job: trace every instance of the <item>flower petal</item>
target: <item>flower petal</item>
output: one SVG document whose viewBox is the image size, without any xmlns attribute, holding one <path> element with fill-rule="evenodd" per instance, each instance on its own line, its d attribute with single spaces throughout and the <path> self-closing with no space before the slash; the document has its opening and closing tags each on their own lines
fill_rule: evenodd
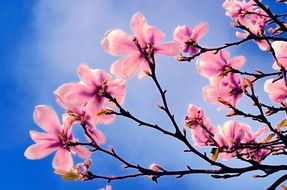
<svg viewBox="0 0 287 190">
<path fill-rule="evenodd" d="M 57 135 L 61 126 L 56 113 L 51 107 L 44 105 L 39 105 L 35 107 L 34 113 L 33 115 L 35 123 L 41 128 L 51 134 Z"/>
<path fill-rule="evenodd" d="M 133 38 L 123 31 L 118 29 L 115 29 L 106 33 L 104 38 L 101 42 L 102 47 L 109 53 L 113 55 L 121 55 L 128 54 L 133 52 L 137 52 L 138 50 L 134 43 Z"/>
<path fill-rule="evenodd" d="M 91 152 L 86 147 L 82 146 L 75 146 L 71 147 L 71 150 L 77 154 L 80 158 L 87 159 L 91 156 Z"/>
<path fill-rule="evenodd" d="M 73 161 L 72 156 L 70 152 L 62 148 L 60 148 L 56 153 L 54 157 L 53 162 L 52 164 L 54 169 L 61 169 L 66 171 L 70 171 L 72 169 L 73 165 Z"/>
<path fill-rule="evenodd" d="M 154 49 L 155 47 L 155 53 L 157 54 L 161 54 L 169 56 L 174 56 L 178 54 L 183 51 L 184 47 L 183 45 L 175 41 L 169 41 L 171 42 L 166 42 L 155 46 Z"/>
<path fill-rule="evenodd" d="M 36 159 L 40 159 L 45 157 L 47 156 L 57 149 L 57 146 L 54 145 L 47 141 L 46 142 L 42 142 L 40 143 L 34 144 L 30 146 L 25 150 L 24 155 L 27 158 L 32 160 Z"/>
<path fill-rule="evenodd" d="M 83 64 L 83 63 L 79 65 L 77 69 L 77 73 L 81 81 L 83 81 L 85 84 L 92 85 L 92 80 L 93 82 L 94 75 L 92 71 L 88 65 L 87 64 Z"/>
<path fill-rule="evenodd" d="M 119 78 L 123 78 L 125 79 L 130 77 L 134 74 L 141 63 L 143 61 L 145 61 L 141 57 L 139 53 L 134 53 L 136 54 L 132 54 L 126 57 L 121 58 L 115 61 L 112 65 L 110 69 L 112 74 Z"/>
<path fill-rule="evenodd" d="M 144 16 L 141 12 L 138 12 L 133 15 L 133 16 L 130 23 L 130 26 L 135 36 L 141 45 L 142 45 L 146 42 L 145 39 L 144 33 L 148 26 L 148 24 Z"/>
<path fill-rule="evenodd" d="M 201 37 L 205 35 L 208 28 L 208 24 L 206 23 L 201 23 L 199 24 L 195 27 L 191 36 L 191 39 L 193 39 L 193 41 L 197 42 Z"/>
<path fill-rule="evenodd" d="M 45 133 L 36 131 L 32 131 L 31 129 L 30 134 L 30 135 L 34 142 L 35 141 L 36 143 L 44 141 L 57 141 L 57 138 L 56 140 L 55 136 L 48 134 L 50 133 Z"/>
<path fill-rule="evenodd" d="M 91 97 L 90 98 L 89 94 L 92 94 L 92 89 L 87 88 L 85 85 L 77 83 L 66 83 L 57 88 L 54 92 L 54 94 L 56 97 L 56 99 L 57 103 L 66 109 L 70 109 L 76 106 L 84 104 L 89 101 Z"/>
</svg>

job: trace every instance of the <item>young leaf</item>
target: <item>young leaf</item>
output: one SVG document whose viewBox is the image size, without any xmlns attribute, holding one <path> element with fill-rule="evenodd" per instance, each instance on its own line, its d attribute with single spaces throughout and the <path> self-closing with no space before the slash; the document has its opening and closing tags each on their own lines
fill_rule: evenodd
<svg viewBox="0 0 287 190">
<path fill-rule="evenodd" d="M 212 161 L 216 161 L 219 155 L 219 151 L 218 148 L 212 148 L 211 152 L 212 156 L 211 154 L 211 159 Z"/>
<path fill-rule="evenodd" d="M 76 173 L 70 172 L 66 173 L 64 176 L 63 174 L 63 179 L 66 180 L 76 180 L 80 178 L 80 175 Z"/>
<path fill-rule="evenodd" d="M 283 128 L 287 126 L 287 119 L 283 119 L 278 125 L 279 128 Z"/>
<path fill-rule="evenodd" d="M 272 133 L 270 134 L 264 138 L 263 142 L 269 142 L 275 135 L 275 133 Z"/>
</svg>

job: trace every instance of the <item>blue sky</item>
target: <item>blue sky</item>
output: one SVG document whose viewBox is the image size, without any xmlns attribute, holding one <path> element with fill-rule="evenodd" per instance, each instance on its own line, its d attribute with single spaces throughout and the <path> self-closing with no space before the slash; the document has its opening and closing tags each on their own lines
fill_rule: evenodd
<svg viewBox="0 0 287 190">
<path fill-rule="evenodd" d="M 114 1 L 87 0 L 83 1 L 77 0 L 25 0 L 1 0 L 0 5 L 0 58 L 1 62 L 0 87 L 0 118 L 2 135 L 0 139 L 1 163 L 2 172 L 1 177 L 1 189 L 39 189 L 43 190 L 54 189 L 84 190 L 99 189 L 105 185 L 104 181 L 95 180 L 90 182 L 68 182 L 53 174 L 53 170 L 51 166 L 53 155 L 41 160 L 33 161 L 25 159 L 23 153 L 28 146 L 33 143 L 29 136 L 29 130 L 41 130 L 33 122 L 32 115 L 35 105 L 42 104 L 48 104 L 54 106 L 60 116 L 64 111 L 56 104 L 52 92 L 60 85 L 66 82 L 77 81 L 76 70 L 78 64 L 84 62 L 95 68 L 100 68 L 108 71 L 111 64 L 116 58 L 109 55 L 101 49 L 100 42 L 107 30 L 117 28 L 130 32 L 129 23 L 131 16 L 137 11 L 143 12 L 150 24 L 159 27 L 166 35 L 166 40 L 172 39 L 172 33 L 176 26 L 185 24 L 193 26 L 202 21 L 209 23 L 209 31 L 201 42 L 209 46 L 215 46 L 225 42 L 236 40 L 234 36 L 235 31 L 230 27 L 230 20 L 224 14 L 220 1 L 176 0 L 163 1 L 159 0 L 149 1 L 140 0 Z M 131 161 L 146 166 L 156 162 L 169 169 L 183 168 L 187 165 L 202 167 L 208 166 L 190 154 L 182 153 L 183 147 L 180 143 L 165 137 L 154 131 L 137 127 L 133 122 L 119 118 L 110 126 L 99 126 L 105 133 L 108 140 L 106 146 L 113 145 L 117 151 Z M 158 57 L 158 74 L 162 84 L 168 91 L 170 106 L 180 124 L 185 116 L 188 103 L 192 103 L 205 108 L 207 114 L 214 125 L 222 124 L 225 120 L 224 115 L 225 111 L 218 112 L 215 106 L 206 104 L 202 99 L 201 88 L 209 82 L 197 74 L 193 63 L 177 63 L 173 58 Z M 113 182 L 113 190 L 126 190 L 139 189 L 148 190 L 177 188 L 186 190 L 191 189 L 225 189 L 230 186 L 234 189 L 261 189 L 273 181 L 276 176 L 272 176 L 267 179 L 251 179 L 252 174 L 246 174 L 241 177 L 227 180 L 215 180 L 208 176 L 198 175 L 185 177 L 179 180 L 172 177 L 164 177 L 160 179 L 158 184 L 144 178 Z M 139 81 L 135 77 L 128 82 L 125 107 L 140 117 L 169 128 L 170 124 L 162 113 L 155 109 L 155 105 L 161 101 L 151 81 L 147 79 Z M 245 54 L 252 67 L 246 66 L 247 70 L 254 67 L 259 67 L 268 70 L 273 62 L 269 55 L 262 54 L 255 44 L 251 43 L 242 47 L 230 49 L 232 55 Z M 120 169 L 120 163 L 97 153 L 93 157 L 92 170 L 107 174 L 118 174 L 126 172 Z M 282 11 L 285 7 L 275 6 L 276 11 Z M 249 122 L 254 128 L 259 127 L 257 123 Z M 232 161 L 233 166 L 240 163 Z M 274 162 L 273 158 L 265 162 Z M 75 133 L 81 133 L 76 129 Z"/>
</svg>

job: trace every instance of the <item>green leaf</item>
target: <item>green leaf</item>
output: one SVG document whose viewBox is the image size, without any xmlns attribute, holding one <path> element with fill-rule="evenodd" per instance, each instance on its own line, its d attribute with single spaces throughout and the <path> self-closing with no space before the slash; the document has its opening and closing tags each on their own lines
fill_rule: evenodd
<svg viewBox="0 0 287 190">
<path fill-rule="evenodd" d="M 219 151 L 218 148 L 212 148 L 211 152 L 212 156 L 211 154 L 211 159 L 212 161 L 216 161 L 219 155 Z"/>
<path fill-rule="evenodd" d="M 279 128 L 283 128 L 287 126 L 287 119 L 283 119 L 278 125 Z"/>
<path fill-rule="evenodd" d="M 69 173 L 64 174 L 63 177 L 64 180 L 76 180 L 80 178 L 80 175 L 76 173 L 71 172 L 67 172 Z"/>
</svg>

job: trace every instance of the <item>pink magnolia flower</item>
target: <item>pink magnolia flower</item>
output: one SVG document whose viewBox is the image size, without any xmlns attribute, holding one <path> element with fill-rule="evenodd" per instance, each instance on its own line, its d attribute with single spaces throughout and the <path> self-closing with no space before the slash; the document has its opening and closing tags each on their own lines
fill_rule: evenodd
<svg viewBox="0 0 287 190">
<path fill-rule="evenodd" d="M 67 146 L 69 142 L 75 142 L 76 140 L 71 133 L 70 126 L 65 124 L 61 125 L 59 121 L 56 113 L 50 106 L 40 105 L 36 107 L 34 113 L 34 120 L 36 124 L 46 132 L 46 133 L 35 131 L 30 131 L 30 135 L 33 140 L 37 143 L 30 146 L 26 149 L 24 155 L 29 159 L 39 159 L 43 158 L 56 151 L 53 161 L 53 168 L 68 171 L 73 167 L 73 161 L 71 153 L 76 153 L 80 157 L 85 159 L 90 157 L 90 152 L 87 148 L 80 146 Z"/>
<path fill-rule="evenodd" d="M 214 52 L 207 52 L 201 55 L 199 59 L 198 59 L 196 63 L 197 71 L 203 76 L 209 78 L 213 77 L 217 77 L 221 75 L 225 75 L 225 72 L 229 71 L 232 68 L 237 69 L 242 66 L 243 66 L 246 60 L 244 56 L 237 56 L 230 59 L 229 56 L 229 52 L 228 52 L 224 50 L 220 50 L 218 53 L 214 54 Z"/>
<path fill-rule="evenodd" d="M 124 57 L 119 59 L 115 61 L 111 67 L 111 73 L 120 78 L 127 78 L 131 76 L 139 69 L 140 71 L 138 77 L 142 78 L 146 76 L 146 72 L 150 72 L 149 63 L 145 59 L 143 53 L 147 56 L 161 54 L 163 55 L 174 56 L 181 52 L 182 46 L 178 42 L 174 41 L 163 43 L 160 41 L 164 38 L 164 34 L 157 28 L 148 24 L 143 14 L 138 12 L 133 15 L 130 24 L 130 26 L 134 34 L 131 36 L 119 29 L 112 30 L 106 33 L 104 38 L 101 43 L 103 48 L 109 53 L 113 55 L 124 55 Z M 135 41 L 137 41 L 140 47 L 142 52 L 139 51 L 139 47 L 137 46 Z"/>
<path fill-rule="evenodd" d="M 236 104 L 239 99 L 242 95 L 243 91 L 242 90 L 240 76 L 241 75 L 237 74 L 230 73 L 226 76 L 224 76 L 221 80 L 220 78 L 210 79 L 210 85 L 203 87 L 203 95 L 206 101 L 213 104 L 218 103 L 218 98 L 220 97 L 225 101 L 230 103 L 231 105 L 236 106 Z M 219 108 L 225 108 L 226 106 L 224 105 Z"/>
<path fill-rule="evenodd" d="M 74 109 L 72 110 L 74 111 L 70 110 L 68 112 L 63 115 L 63 119 L 64 123 L 68 123 L 68 125 L 72 126 L 76 123 L 85 123 L 85 126 L 88 132 L 95 142 L 99 145 L 104 144 L 106 140 L 105 136 L 104 135 L 101 131 L 96 128 L 97 121 L 94 121 L 86 112 L 81 109 L 81 110 Z M 88 136 L 85 137 L 89 140 L 90 140 Z"/>
<path fill-rule="evenodd" d="M 207 23 L 199 23 L 193 30 L 192 28 L 185 25 L 181 26 L 178 26 L 175 30 L 173 36 L 174 40 L 175 40 L 183 44 L 184 46 L 183 52 L 189 53 L 190 55 L 194 55 L 199 52 L 199 49 L 194 46 L 197 45 L 199 39 L 203 36 L 204 36 L 206 32 L 208 27 Z"/>
<path fill-rule="evenodd" d="M 269 18 L 267 14 L 254 3 L 254 1 L 250 0 L 251 1 L 233 0 L 227 0 L 223 3 L 223 7 L 227 10 L 225 14 L 235 21 L 235 25 L 236 27 L 238 22 L 239 23 L 247 28 L 249 31 L 240 32 L 236 32 L 236 36 L 243 39 L 247 38 L 250 34 L 249 32 L 250 32 L 255 35 L 260 36 L 264 33 L 264 29 Z M 256 42 L 261 50 L 266 51 L 270 50 L 269 44 L 264 40 L 256 40 Z"/>
<path fill-rule="evenodd" d="M 189 104 L 188 110 L 188 114 L 185 119 L 185 126 L 191 128 L 192 136 L 192 138 L 196 145 L 200 146 L 204 146 L 208 145 L 213 144 L 212 136 L 213 138 L 215 131 L 215 130 L 210 123 L 207 117 L 206 118 L 202 109 L 195 106 L 191 104 Z"/>
<path fill-rule="evenodd" d="M 98 114 L 102 109 L 106 109 L 106 104 L 114 106 L 108 99 L 104 97 L 104 94 L 108 94 L 117 100 L 121 104 L 124 102 L 126 84 L 125 80 L 119 79 L 113 80 L 111 76 L 105 72 L 101 70 L 97 69 L 90 69 L 88 65 L 84 64 L 80 64 L 78 68 L 78 75 L 81 80 L 79 83 L 68 83 L 61 86 L 54 92 L 57 98 L 57 102 L 61 105 L 66 108 L 78 108 L 83 106 L 83 109 L 89 116 L 94 118 L 94 120 L 97 120 Z M 106 118 L 100 122 L 108 122 L 111 118 L 110 117 Z M 107 119 L 108 121 L 104 121 Z"/>
<path fill-rule="evenodd" d="M 230 151 L 232 150 L 242 143 L 247 143 L 255 142 L 257 138 L 258 138 L 268 130 L 267 126 L 259 128 L 257 132 L 255 133 L 252 132 L 252 128 L 249 125 L 235 121 L 226 121 L 223 126 L 218 126 L 218 129 L 214 137 L 216 141 L 218 146 L 224 150 Z M 220 157 L 224 159 L 229 159 L 237 155 L 235 155 L 231 153 L 227 153 L 223 152 L 224 153 L 220 153 Z M 244 151 L 245 153 L 249 151 L 249 148 L 248 150 L 244 149 L 240 149 L 236 151 L 240 152 Z M 253 154 L 254 150 L 253 152 L 250 154 Z"/>
<path fill-rule="evenodd" d="M 273 83 L 274 79 L 269 79 L 264 83 L 264 87 L 265 93 L 266 91 L 269 96 L 269 97 L 273 102 L 280 103 L 285 103 L 287 98 L 287 87 L 284 79 L 282 79 L 278 80 L 274 82 Z"/>
<path fill-rule="evenodd" d="M 240 23 L 244 22 L 245 17 L 247 12 L 253 12 L 254 6 L 254 2 L 251 0 L 252 1 L 239 0 L 226 0 L 223 4 L 223 8 L 226 9 L 226 16 L 230 17 L 232 19 L 240 22 Z"/>
<path fill-rule="evenodd" d="M 275 41 L 273 42 L 272 43 L 272 48 L 274 49 L 276 57 L 280 65 L 282 65 L 286 70 L 287 68 L 287 42 L 281 41 Z M 279 70 L 281 69 L 277 63 L 275 62 L 274 61 L 273 67 L 274 69 Z"/>
</svg>

